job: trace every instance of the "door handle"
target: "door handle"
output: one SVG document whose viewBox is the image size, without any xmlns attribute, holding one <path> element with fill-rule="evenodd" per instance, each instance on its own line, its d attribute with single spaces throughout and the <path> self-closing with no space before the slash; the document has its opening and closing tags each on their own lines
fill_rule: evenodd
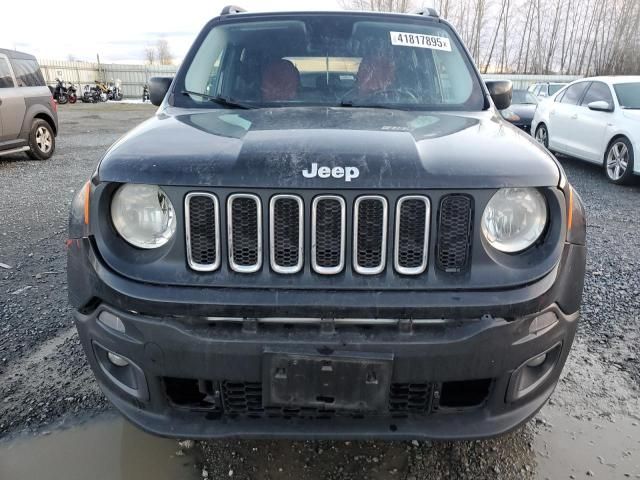
<svg viewBox="0 0 640 480">
<path fill-rule="evenodd" d="M 555 115 L 555 110 L 551 110 L 550 113 L 550 115 Z"/>
<path fill-rule="evenodd" d="M 579 117 L 577 116 L 579 115 L 575 114 L 571 116 L 571 119 L 576 119 Z"/>
</svg>

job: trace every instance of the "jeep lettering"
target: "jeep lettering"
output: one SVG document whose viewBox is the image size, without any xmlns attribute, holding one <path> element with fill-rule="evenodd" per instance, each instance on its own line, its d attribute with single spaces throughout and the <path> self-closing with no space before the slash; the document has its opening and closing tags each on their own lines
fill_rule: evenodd
<svg viewBox="0 0 640 480">
<path fill-rule="evenodd" d="M 310 170 L 306 169 L 302 171 L 304 178 L 314 178 L 317 176 L 321 178 L 327 178 L 331 177 L 336 178 L 344 178 L 346 182 L 350 182 L 351 180 L 359 177 L 360 173 L 358 167 L 339 167 L 339 166 L 331 168 L 327 166 L 318 167 L 318 163 L 312 163 Z"/>
</svg>

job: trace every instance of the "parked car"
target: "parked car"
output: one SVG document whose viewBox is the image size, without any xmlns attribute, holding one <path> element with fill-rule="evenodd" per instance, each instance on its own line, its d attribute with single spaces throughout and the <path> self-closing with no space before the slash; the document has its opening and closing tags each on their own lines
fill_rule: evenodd
<svg viewBox="0 0 640 480">
<path fill-rule="evenodd" d="M 55 140 L 58 130 L 57 106 L 45 81 L 37 61 L 34 56 L 12 50 L 0 49 L 0 156 L 24 151 L 33 160 L 44 160 L 50 158 L 55 150 Z"/>
<path fill-rule="evenodd" d="M 540 83 L 536 83 L 532 85 L 527 90 L 534 95 L 539 98 L 546 98 L 551 96 L 558 92 L 562 88 L 568 83 L 556 82 L 544 82 Z"/>
<path fill-rule="evenodd" d="M 153 117 L 118 140 L 103 157 L 93 175 L 72 201 L 68 243 L 68 289 L 81 344 L 106 397 L 130 420 L 150 432 L 177 437 L 430 438 L 476 438 L 504 433 L 532 417 L 551 396 L 572 344 L 577 325 L 585 267 L 585 223 L 582 204 L 553 155 L 518 129 L 505 128 L 497 110 L 510 106 L 511 81 L 489 81 L 485 84 L 453 27 L 430 9 L 421 15 L 354 12 L 245 14 L 230 6 L 203 28 L 174 78 L 153 78 L 149 94 L 158 111 Z"/>
<path fill-rule="evenodd" d="M 532 126 L 536 139 L 550 150 L 572 156 L 596 164 L 603 165 L 607 177 L 611 182 L 620 184 L 629 182 L 634 174 L 640 174 L 640 162 L 635 161 L 636 152 L 640 152 L 640 76 L 617 76 L 612 77 L 598 77 L 582 79 L 572 83 L 549 100 L 540 104 L 536 112 Z"/>
<path fill-rule="evenodd" d="M 537 98 L 531 93 L 525 90 L 514 90 L 513 95 L 512 102 L 509 108 L 500 111 L 500 112 L 504 119 L 530 134 L 531 123 L 538 104 Z"/>
</svg>

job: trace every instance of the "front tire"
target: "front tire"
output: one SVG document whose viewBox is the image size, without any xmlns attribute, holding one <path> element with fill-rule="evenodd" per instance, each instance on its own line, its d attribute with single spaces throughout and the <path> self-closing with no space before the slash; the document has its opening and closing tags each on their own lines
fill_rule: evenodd
<svg viewBox="0 0 640 480">
<path fill-rule="evenodd" d="M 52 156 L 55 150 L 55 136 L 52 128 L 47 121 L 40 119 L 35 119 L 32 124 L 29 136 L 28 142 L 30 150 L 25 153 L 33 160 L 47 160 Z"/>
<path fill-rule="evenodd" d="M 536 141 L 548 149 L 549 145 L 549 136 L 547 128 L 545 124 L 541 123 L 536 129 L 535 133 L 535 137 Z"/>
<path fill-rule="evenodd" d="M 634 155 L 633 148 L 629 140 L 624 137 L 620 137 L 611 142 L 605 154 L 604 163 L 605 172 L 609 181 L 615 184 L 629 184 L 633 176 L 634 160 Z"/>
</svg>

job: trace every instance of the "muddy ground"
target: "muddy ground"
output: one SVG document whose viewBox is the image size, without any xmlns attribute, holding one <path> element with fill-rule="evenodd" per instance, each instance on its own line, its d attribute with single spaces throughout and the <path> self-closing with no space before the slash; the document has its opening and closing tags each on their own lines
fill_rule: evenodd
<svg viewBox="0 0 640 480">
<path fill-rule="evenodd" d="M 586 203 L 588 217 L 589 255 L 582 317 L 575 345 L 553 399 L 533 421 L 512 434 L 488 441 L 445 443 L 417 442 L 309 442 L 220 441 L 199 443 L 189 449 L 193 478 L 352 479 L 527 478 L 640 478 L 640 186 L 621 187 L 608 184 L 599 168 L 566 158 L 561 159 L 568 175 Z M 76 338 L 67 301 L 64 245 L 68 207 L 75 190 L 88 178 L 101 154 L 124 132 L 153 113 L 153 107 L 141 105 L 83 104 L 60 107 L 61 130 L 56 157 L 46 162 L 29 161 L 23 154 L 0 158 L 0 417 L 0 456 L 21 442 L 32 442 L 32 463 L 36 466 L 40 447 L 33 436 L 54 435 L 62 427 L 74 429 L 79 422 L 111 411 L 95 383 Z M 97 441 L 122 442 L 125 436 L 96 433 Z M 62 435 L 56 444 L 73 452 L 73 441 Z M 37 478 L 25 463 L 24 477 L 14 472 L 15 478 Z M 144 478 L 145 476 L 123 474 L 96 478 Z M 155 451 L 162 456 L 168 455 L 165 443 Z M 154 443 L 154 439 L 144 436 L 135 441 Z M 185 452 L 175 441 L 177 456 Z M 165 478 L 150 473 L 146 478 Z M 5 478 L 0 460 L 0 478 Z"/>
</svg>

